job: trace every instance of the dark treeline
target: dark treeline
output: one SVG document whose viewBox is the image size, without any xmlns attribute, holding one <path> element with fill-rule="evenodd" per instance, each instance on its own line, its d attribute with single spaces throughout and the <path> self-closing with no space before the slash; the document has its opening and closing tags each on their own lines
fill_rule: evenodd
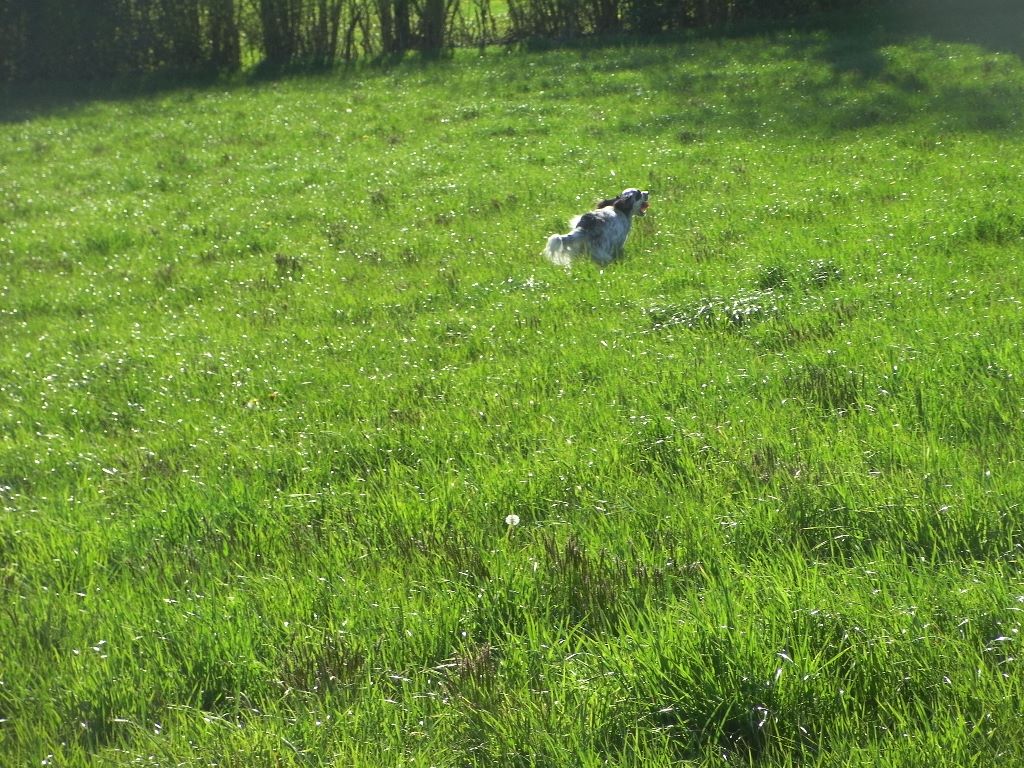
<svg viewBox="0 0 1024 768">
<path fill-rule="evenodd" d="M 159 72 L 186 74 L 231 72 L 252 64 L 276 68 L 295 66 L 325 66 L 363 58 L 392 57 L 412 50 L 435 56 L 453 47 L 540 38 L 563 39 L 583 35 L 622 32 L 650 33 L 675 29 L 721 27 L 756 19 L 778 19 L 821 10 L 863 4 L 865 0 L 143 0 L 0 0 L 0 82 L 103 78 Z"/>
</svg>

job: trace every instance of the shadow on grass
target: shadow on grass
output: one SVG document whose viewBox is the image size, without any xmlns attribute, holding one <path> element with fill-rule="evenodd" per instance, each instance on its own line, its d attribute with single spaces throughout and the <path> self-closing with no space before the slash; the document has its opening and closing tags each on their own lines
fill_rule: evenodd
<svg viewBox="0 0 1024 768">
<path fill-rule="evenodd" d="M 972 45 L 994 53 L 1007 53 L 1024 59 L 1024 4 L 1018 0 L 883 0 L 872 7 L 817 17 L 810 22 L 810 28 L 816 28 L 828 35 L 825 44 L 819 48 L 819 53 L 835 72 L 852 74 L 868 79 L 884 76 L 886 72 L 886 61 L 880 50 L 886 46 L 905 43 L 915 39 L 928 39 L 938 42 Z"/>
<path fill-rule="evenodd" d="M 719 71 L 694 71 L 676 66 L 666 53 L 664 67 L 640 64 L 654 89 L 679 94 L 679 114 L 659 116 L 657 130 L 673 129 L 682 143 L 693 143 L 719 130 L 736 129 L 760 133 L 767 129 L 800 135 L 829 135 L 921 121 L 941 131 L 1018 132 L 1024 122 L 1024 101 L 1020 97 L 1024 51 L 1024 3 L 1019 0 L 882 0 L 862 8 L 804 17 L 787 23 L 722 31 L 718 37 L 702 36 L 723 44 Z M 798 84 L 786 72 L 786 60 L 823 63 L 825 76 L 810 77 Z M 943 43 L 980 48 L 982 57 L 950 59 L 940 54 Z M 716 81 L 712 89 L 702 82 L 709 77 Z M 762 40 L 763 51 L 749 46 Z"/>
<path fill-rule="evenodd" d="M 1024 4 L 1018 0 L 906 0 L 894 3 L 891 11 L 893 27 L 904 34 L 925 35 L 940 41 L 975 45 L 995 52 L 1012 54 L 1024 59 Z"/>
<path fill-rule="evenodd" d="M 354 64 L 339 64 L 333 67 L 311 66 L 278 67 L 260 64 L 248 72 L 231 74 L 192 74 L 156 73 L 107 79 L 79 81 L 58 81 L 0 86 L 0 124 L 22 122 L 39 117 L 71 113 L 95 101 L 127 102 L 185 91 L 228 90 L 306 76 L 342 75 L 346 71 L 369 67 L 380 67 L 379 61 Z"/>
<path fill-rule="evenodd" d="M 862 104 L 841 104 L 831 118 L 831 127 L 837 129 L 865 127 L 881 123 L 902 121 L 924 113 L 932 113 L 947 129 L 998 132 L 1019 129 L 1022 102 L 1017 91 L 1020 77 L 1008 80 L 1009 67 L 999 68 L 991 58 L 975 73 L 943 78 L 915 68 L 912 60 L 895 63 L 884 53 L 888 46 L 938 43 L 974 46 L 990 53 L 1007 55 L 1017 60 L 1024 59 L 1024 3 L 1019 0 L 888 0 L 856 16 L 839 14 L 823 17 L 825 37 L 811 54 L 822 58 L 837 77 L 877 88 L 865 90 Z M 812 38 L 802 37 L 799 44 L 807 45 Z"/>
<path fill-rule="evenodd" d="M 132 101 L 190 89 L 201 90 L 241 82 L 241 78 L 218 75 L 187 76 L 164 74 L 154 74 L 101 80 L 65 81 L 50 81 L 0 86 L 0 124 L 22 122 L 44 116 L 67 114 L 96 101 Z"/>
<path fill-rule="evenodd" d="M 229 74 L 217 73 L 198 74 L 159 72 L 105 79 L 74 81 L 49 81 L 30 83 L 0 84 L 0 124 L 22 122 L 39 117 L 71 113 L 95 101 L 129 102 L 184 91 L 225 90 L 255 86 L 304 77 L 336 77 L 341 84 L 353 73 L 369 72 L 383 72 L 404 67 L 419 70 L 446 65 L 453 58 L 445 52 L 435 54 L 416 51 L 401 55 L 384 55 L 331 65 L 301 63 L 283 66 L 262 62 L 243 72 Z"/>
</svg>

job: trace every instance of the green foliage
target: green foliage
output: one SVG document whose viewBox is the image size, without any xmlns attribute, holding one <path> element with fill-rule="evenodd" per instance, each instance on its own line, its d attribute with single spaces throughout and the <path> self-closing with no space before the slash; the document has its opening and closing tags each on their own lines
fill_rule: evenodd
<svg viewBox="0 0 1024 768">
<path fill-rule="evenodd" d="M 307 766 L 1013 765 L 1022 761 L 1022 437 L 1022 102 L 990 95 L 1024 91 L 1020 58 L 929 36 L 817 32 L 548 52 L 461 52 L 452 60 L 40 110 L 15 104 L 0 131 L 0 674 L 0 765 Z M 621 262 L 560 269 L 539 256 L 547 236 L 595 201 L 632 184 L 651 190 L 651 212 L 636 224 Z"/>
</svg>

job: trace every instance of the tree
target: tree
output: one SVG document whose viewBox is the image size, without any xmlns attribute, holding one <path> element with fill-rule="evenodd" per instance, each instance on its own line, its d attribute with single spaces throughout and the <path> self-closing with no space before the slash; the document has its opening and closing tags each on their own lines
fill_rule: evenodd
<svg viewBox="0 0 1024 768">
<path fill-rule="evenodd" d="M 215 70 L 225 72 L 235 71 L 241 67 L 241 50 L 239 29 L 234 0 L 206 0 L 209 23 L 210 47 L 210 63 Z"/>
<path fill-rule="evenodd" d="M 299 23 L 302 7 L 302 0 L 259 0 L 259 14 L 262 36 L 265 62 L 273 67 L 281 67 L 293 63 L 299 50 Z"/>
</svg>

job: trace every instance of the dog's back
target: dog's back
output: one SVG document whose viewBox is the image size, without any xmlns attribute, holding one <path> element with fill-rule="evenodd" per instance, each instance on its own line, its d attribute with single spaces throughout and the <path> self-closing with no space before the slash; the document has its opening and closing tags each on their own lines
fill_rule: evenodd
<svg viewBox="0 0 1024 768">
<path fill-rule="evenodd" d="M 571 231 L 564 235 L 556 234 L 549 237 L 545 250 L 545 255 L 554 263 L 564 266 L 569 265 L 573 256 L 593 255 L 593 246 L 599 238 L 602 225 L 606 224 L 608 219 L 613 218 L 618 214 L 609 206 L 573 218 L 570 222 Z"/>
</svg>

